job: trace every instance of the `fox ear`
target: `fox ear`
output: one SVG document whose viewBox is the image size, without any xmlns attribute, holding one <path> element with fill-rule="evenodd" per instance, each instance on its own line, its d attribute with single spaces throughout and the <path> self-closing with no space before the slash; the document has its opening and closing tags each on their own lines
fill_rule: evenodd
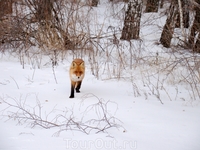
<svg viewBox="0 0 200 150">
<path fill-rule="evenodd" d="M 72 62 L 72 66 L 75 67 L 77 64 L 74 62 Z"/>
<path fill-rule="evenodd" d="M 81 67 L 85 67 L 84 62 L 82 62 L 81 65 Z"/>
</svg>

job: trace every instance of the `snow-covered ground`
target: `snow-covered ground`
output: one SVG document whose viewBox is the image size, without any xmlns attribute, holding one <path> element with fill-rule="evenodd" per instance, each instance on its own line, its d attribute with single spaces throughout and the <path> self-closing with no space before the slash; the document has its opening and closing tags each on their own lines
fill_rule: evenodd
<svg viewBox="0 0 200 150">
<path fill-rule="evenodd" d="M 81 89 L 81 93 L 75 93 L 75 99 L 69 99 L 70 91 L 69 68 L 73 56 L 68 55 L 63 61 L 58 61 L 59 65 L 52 69 L 50 57 L 46 55 L 42 56 L 42 62 L 38 70 L 36 62 L 26 61 L 23 70 L 17 55 L 7 53 L 1 54 L 0 61 L 0 150 L 65 150 L 67 149 L 72 150 L 76 149 L 81 150 L 135 150 L 200 150 L 200 145 L 199 141 L 200 137 L 200 101 L 197 96 L 195 100 L 191 90 L 179 77 L 184 77 L 185 70 L 183 66 L 178 65 L 175 73 L 170 79 L 170 81 L 160 83 L 163 74 L 155 75 L 156 69 L 163 66 L 156 63 L 165 61 L 169 58 L 174 59 L 171 55 L 167 55 L 162 48 L 162 47 L 156 44 L 161 32 L 160 27 L 164 25 L 165 16 L 160 18 L 155 14 L 146 14 L 142 16 L 142 24 L 140 36 L 143 42 L 141 55 L 146 59 L 146 56 L 150 55 L 150 60 L 144 66 L 136 61 L 132 61 L 134 68 L 130 71 L 127 69 L 115 79 L 109 79 L 105 68 L 109 66 L 112 73 L 111 65 L 119 67 L 118 64 L 114 64 L 115 56 L 106 66 L 101 63 L 102 56 L 97 61 L 101 66 L 99 68 L 99 73 L 105 73 L 99 75 L 99 80 L 92 74 L 90 61 L 88 61 L 88 56 L 83 56 L 86 63 L 86 74 Z M 104 26 L 103 31 L 106 33 L 108 26 L 118 24 L 123 25 L 123 23 L 116 19 L 109 19 L 109 14 L 105 11 L 114 11 L 108 9 L 109 5 L 105 2 L 95 8 L 99 20 L 103 20 Z M 83 130 L 76 128 L 79 124 L 79 127 L 94 125 L 99 129 L 87 130 L 85 134 Z M 56 125 L 67 124 L 66 119 L 71 119 L 76 122 L 72 125 L 64 126 L 58 126 Z M 46 124 L 36 120 L 38 116 L 44 120 L 55 124 L 51 126 L 46 122 Z M 106 125 L 110 127 L 103 132 L 97 132 Z M 160 51 L 158 61 L 154 56 Z M 31 114 L 35 120 L 27 119 Z M 120 41 L 123 45 L 126 49 L 126 42 Z M 154 81 L 158 86 L 153 88 Z M 128 59 L 128 54 L 123 56 Z M 156 62 L 149 63 L 151 60 Z M 147 83 L 152 84 L 148 87 Z M 149 81 L 145 81 L 147 77 Z M 119 79 L 120 75 L 123 78 Z"/>
<path fill-rule="evenodd" d="M 24 70 L 16 60 L 6 59 L 2 58 L 0 64 L 1 75 L 0 76 L 0 89 L 1 93 L 0 108 L 4 115 L 9 115 L 11 111 L 16 111 L 12 107 L 4 111 L 7 106 L 3 101 L 6 101 L 16 105 L 15 101 L 25 103 L 26 108 L 38 106 L 38 100 L 42 108 L 42 114 L 47 115 L 53 110 L 55 111 L 50 115 L 54 117 L 68 108 L 74 112 L 74 118 L 83 116 L 91 119 L 98 110 L 92 110 L 84 116 L 83 112 L 91 105 L 95 103 L 100 99 L 104 103 L 108 102 L 107 108 L 107 112 L 121 121 L 116 122 L 123 127 L 116 128 L 114 127 L 107 130 L 107 133 L 99 133 L 91 132 L 89 135 L 79 131 L 70 130 L 60 132 L 60 134 L 55 134 L 61 129 L 58 127 L 47 129 L 36 126 L 32 128 L 28 121 L 24 124 L 16 119 L 5 121 L 9 118 L 1 116 L 0 125 L 1 134 L 0 137 L 0 149 L 5 150 L 21 150 L 25 149 L 30 150 L 35 149 L 42 150 L 47 149 L 51 150 L 80 149 L 136 149 L 141 150 L 152 149 L 156 150 L 163 149 L 186 150 L 190 149 L 195 150 L 200 150 L 199 140 L 200 136 L 200 117 L 199 119 L 200 110 L 199 105 L 185 104 L 185 102 L 179 100 L 175 101 L 164 101 L 163 105 L 155 98 L 150 98 L 146 100 L 141 96 L 135 98 L 131 87 L 131 83 L 123 81 L 100 81 L 91 75 L 90 71 L 86 71 L 86 75 L 81 89 L 81 93 L 76 93 L 74 99 L 69 99 L 70 89 L 70 84 L 68 72 L 69 63 L 67 62 L 59 65 L 55 70 L 58 84 L 56 84 L 51 67 L 45 67 L 41 69 L 32 69 L 31 65 L 26 65 Z"/>
</svg>

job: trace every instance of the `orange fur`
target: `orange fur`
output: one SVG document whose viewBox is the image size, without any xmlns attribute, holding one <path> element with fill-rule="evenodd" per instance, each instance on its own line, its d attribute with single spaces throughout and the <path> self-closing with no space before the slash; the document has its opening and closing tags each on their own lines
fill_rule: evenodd
<svg viewBox="0 0 200 150">
<path fill-rule="evenodd" d="M 71 64 L 70 70 L 69 75 L 70 73 L 71 87 L 71 91 L 70 98 L 74 98 L 74 88 L 78 94 L 80 91 L 80 89 L 82 82 L 83 79 L 85 74 L 85 65 L 83 60 L 81 59 L 74 59 Z"/>
</svg>

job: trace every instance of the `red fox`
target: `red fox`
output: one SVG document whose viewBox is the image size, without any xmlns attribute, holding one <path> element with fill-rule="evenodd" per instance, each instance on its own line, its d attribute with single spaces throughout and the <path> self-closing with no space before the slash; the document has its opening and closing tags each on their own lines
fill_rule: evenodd
<svg viewBox="0 0 200 150">
<path fill-rule="evenodd" d="M 80 92 L 81 84 L 85 74 L 85 65 L 83 60 L 81 59 L 74 59 L 72 62 L 71 67 L 70 65 L 70 70 L 69 75 L 70 73 L 71 87 L 71 93 L 69 98 L 74 98 L 74 88 L 78 94 Z"/>
</svg>

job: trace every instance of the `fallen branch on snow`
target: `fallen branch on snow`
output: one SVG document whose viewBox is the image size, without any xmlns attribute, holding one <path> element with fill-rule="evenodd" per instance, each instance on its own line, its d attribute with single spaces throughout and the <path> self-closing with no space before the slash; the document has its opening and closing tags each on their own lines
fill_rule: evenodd
<svg viewBox="0 0 200 150">
<path fill-rule="evenodd" d="M 1 116 L 4 118 L 8 118 L 8 121 L 12 119 L 18 122 L 18 124 L 23 125 L 25 124 L 33 128 L 37 126 L 41 127 L 45 129 L 55 128 L 59 128 L 58 131 L 53 135 L 59 135 L 63 131 L 79 131 L 84 133 L 89 134 L 93 131 L 96 133 L 103 132 L 107 132 L 108 129 L 113 128 L 123 128 L 120 124 L 116 123 L 121 121 L 108 112 L 108 104 L 113 103 L 109 101 L 105 102 L 96 96 L 91 94 L 86 94 L 83 98 L 81 105 L 85 105 L 84 102 L 88 97 L 93 97 L 96 102 L 88 106 L 84 110 L 81 114 L 81 116 L 75 116 L 75 110 L 71 110 L 67 108 L 61 111 L 56 109 L 56 105 L 47 115 L 36 95 L 36 104 L 33 108 L 27 104 L 27 96 L 24 100 L 21 95 L 19 100 L 8 96 L 6 97 L 0 97 L 2 104 L 4 104 L 7 106 L 1 112 Z"/>
</svg>

